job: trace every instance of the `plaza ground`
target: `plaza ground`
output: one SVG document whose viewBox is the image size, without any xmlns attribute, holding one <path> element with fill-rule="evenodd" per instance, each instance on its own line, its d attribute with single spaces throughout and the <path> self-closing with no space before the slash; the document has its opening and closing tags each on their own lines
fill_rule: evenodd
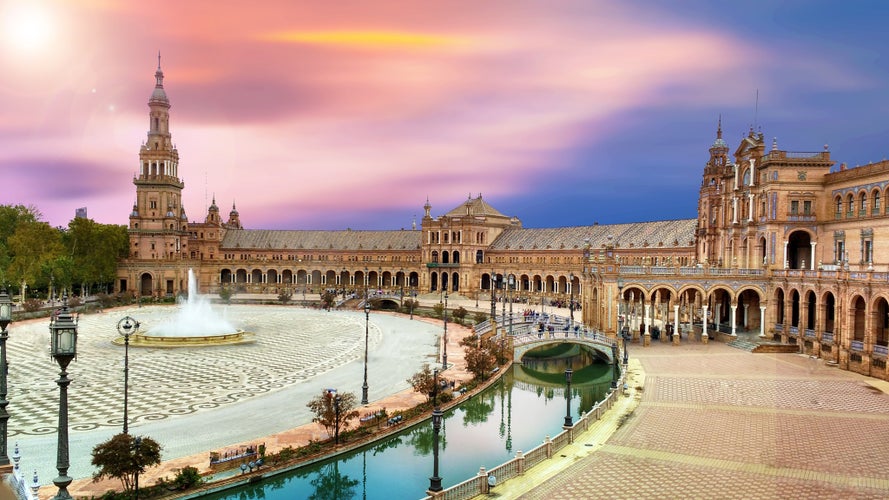
<svg viewBox="0 0 889 500">
<path fill-rule="evenodd" d="M 497 485 L 487 497 L 508 498 L 847 498 L 889 498 L 889 479 L 884 478 L 889 466 L 889 449 L 883 437 L 889 434 L 889 383 L 826 366 L 821 360 L 797 354 L 754 354 L 713 341 L 707 344 L 684 340 L 679 347 L 654 341 L 648 348 L 630 344 L 628 392 L 601 421 L 554 457 L 518 478 Z M 262 439 L 271 450 L 288 445 L 296 446 L 320 435 L 319 429 L 303 426 Z M 150 477 L 165 477 L 187 464 L 206 470 L 208 450 L 167 462 L 150 472 Z M 69 490 L 77 496 L 98 495 L 120 483 L 77 480 Z M 371 402 L 391 410 L 416 404 L 417 396 L 405 391 Z M 457 342 L 462 335 L 452 329 L 448 350 L 455 376 L 461 363 Z M 463 306 L 473 312 L 475 301 L 453 297 L 448 307 Z M 43 488 L 41 498 L 55 494 L 51 486 Z M 490 311 L 489 304 L 481 303 L 480 311 Z"/>
</svg>

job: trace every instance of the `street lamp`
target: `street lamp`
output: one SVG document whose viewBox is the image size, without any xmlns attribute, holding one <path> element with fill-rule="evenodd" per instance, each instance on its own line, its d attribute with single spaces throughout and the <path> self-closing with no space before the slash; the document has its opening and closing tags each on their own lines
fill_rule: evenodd
<svg viewBox="0 0 889 500">
<path fill-rule="evenodd" d="M 569 281 L 570 298 L 569 302 L 570 320 L 570 327 L 573 328 L 574 324 L 574 274 L 569 272 L 569 277 L 570 283 Z"/>
<path fill-rule="evenodd" d="M 367 377 L 368 355 L 369 324 L 369 319 L 370 305 L 366 300 L 365 302 L 364 309 L 366 316 L 365 343 L 364 362 L 364 381 L 362 387 L 362 396 L 361 405 L 368 405 L 368 386 Z"/>
<path fill-rule="evenodd" d="M 443 310 L 444 322 L 443 347 L 442 366 L 442 370 L 447 369 L 447 346 L 448 342 L 447 329 L 447 306 L 448 294 L 449 293 L 445 292 L 444 297 L 444 306 Z"/>
<path fill-rule="evenodd" d="M 7 371 L 6 342 L 9 336 L 7 327 L 12 321 L 12 312 L 11 314 L 12 303 L 5 287 L 0 292 L 0 469 L 4 472 L 11 472 L 10 467 L 10 460 L 7 453 L 7 425 L 9 417 L 6 407 L 8 405 L 7 396 Z"/>
<path fill-rule="evenodd" d="M 62 308 L 53 314 L 49 327 L 51 338 L 51 354 L 61 368 L 57 382 L 60 392 L 57 456 L 57 468 L 59 475 L 53 481 L 59 490 L 53 500 L 67 500 L 72 499 L 66 488 L 72 482 L 72 478 L 67 475 L 69 465 L 67 388 L 71 381 L 67 376 L 67 368 L 70 362 L 76 357 L 77 323 L 68 309 L 67 295 L 64 295 Z"/>
<path fill-rule="evenodd" d="M 491 321 L 494 322 L 496 321 L 496 307 L 495 288 L 496 278 L 493 270 L 492 269 L 490 281 L 491 301 Z"/>
<path fill-rule="evenodd" d="M 442 479 L 439 475 L 439 435 L 441 427 L 443 413 L 437 404 L 438 378 L 438 371 L 434 370 L 433 404 L 434 408 L 432 413 L 433 431 L 433 453 L 434 461 L 433 476 L 430 477 L 430 482 L 429 491 L 434 492 L 442 491 L 442 487 L 441 483 Z"/>
<path fill-rule="evenodd" d="M 117 325 L 117 329 L 119 333 L 124 339 L 125 350 L 124 369 L 124 405 L 123 428 L 123 433 L 128 435 L 128 348 L 131 335 L 136 333 L 140 325 L 139 322 L 128 316 L 126 316 L 119 321 Z"/>
<path fill-rule="evenodd" d="M 514 298 L 515 278 L 513 274 L 509 274 L 508 289 L 509 313 L 509 324 L 508 333 L 511 337 L 513 333 L 513 304 Z"/>
<path fill-rule="evenodd" d="M 565 370 L 565 376 L 567 385 L 566 394 L 566 414 L 564 422 L 564 427 L 573 427 L 573 421 L 571 415 L 571 381 L 573 372 L 570 366 Z"/>
<path fill-rule="evenodd" d="M 404 287 L 405 275 L 403 268 L 400 270 L 401 278 L 400 299 L 399 312 L 403 312 Z"/>
</svg>

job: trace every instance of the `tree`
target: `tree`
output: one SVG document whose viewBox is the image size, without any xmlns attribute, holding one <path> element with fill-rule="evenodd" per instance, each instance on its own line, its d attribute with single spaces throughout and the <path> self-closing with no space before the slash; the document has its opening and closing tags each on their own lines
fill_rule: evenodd
<svg viewBox="0 0 889 500">
<path fill-rule="evenodd" d="M 230 300 L 233 294 L 232 288 L 224 286 L 218 292 L 220 299 L 226 303 L 226 304 L 230 303 Z"/>
<path fill-rule="evenodd" d="M 133 492 L 139 474 L 144 473 L 147 467 L 158 465 L 161 461 L 161 446 L 155 441 L 148 437 L 134 437 L 130 434 L 120 433 L 108 440 L 95 446 L 92 452 L 92 464 L 100 469 L 93 474 L 93 480 L 97 481 L 105 477 L 116 478 L 120 479 L 126 493 Z"/>
<path fill-rule="evenodd" d="M 465 360 L 467 364 L 467 369 L 479 379 L 484 380 L 489 377 L 493 368 L 497 366 L 498 357 L 496 353 L 502 350 L 498 344 L 489 339 L 485 340 L 480 340 L 476 334 L 464 338 L 459 342 L 465 349 Z"/>
<path fill-rule="evenodd" d="M 352 393 L 347 393 L 339 394 L 339 403 L 338 401 L 339 412 L 337 412 L 336 393 L 326 389 L 322 391 L 321 395 L 311 400 L 306 406 L 312 411 L 315 416 L 312 421 L 321 424 L 325 429 L 328 435 L 333 437 L 337 425 L 341 433 L 348 428 L 349 420 L 358 417 L 359 413 L 356 409 L 356 396 Z"/>
<path fill-rule="evenodd" d="M 286 305 L 290 301 L 292 297 L 292 293 L 288 291 L 282 291 L 282 292 L 278 294 L 278 299 L 282 304 Z"/>
<path fill-rule="evenodd" d="M 461 306 L 452 311 L 452 315 L 456 322 L 462 325 L 464 320 L 468 312 L 466 309 Z"/>
<path fill-rule="evenodd" d="M 74 218 L 69 223 L 68 228 L 62 237 L 67 251 L 74 263 L 75 274 L 74 278 L 75 282 L 81 285 L 82 295 L 88 295 L 93 285 L 113 283 L 115 279 L 118 260 L 127 257 L 129 250 L 129 240 L 125 226 L 100 224 L 91 219 L 81 218 Z"/>
<path fill-rule="evenodd" d="M 330 310 L 336 303 L 336 293 L 328 290 L 325 290 L 320 296 L 321 303 L 321 307 L 325 309 Z"/>
<path fill-rule="evenodd" d="M 9 248 L 9 239 L 16 231 L 19 225 L 29 223 L 37 223 L 43 216 L 36 207 L 20 205 L 0 205 L 0 282 L 7 282 L 13 280 L 7 273 L 14 254 Z"/>
<path fill-rule="evenodd" d="M 30 287 L 45 286 L 49 284 L 50 277 L 43 274 L 44 263 L 54 260 L 64 255 L 64 249 L 61 231 L 44 222 L 26 222 L 18 225 L 15 231 L 9 238 L 8 247 L 12 257 L 8 270 L 8 278 L 16 282 L 26 281 Z"/>
<path fill-rule="evenodd" d="M 444 306 L 441 302 L 438 302 L 440 303 L 434 304 L 433 309 L 434 316 L 437 318 L 443 318 Z"/>
<path fill-rule="evenodd" d="M 407 381 L 411 386 L 415 392 L 425 395 L 427 399 L 427 403 L 431 399 L 435 384 L 434 379 L 434 375 L 428 364 L 424 364 L 422 370 L 411 376 Z"/>
<path fill-rule="evenodd" d="M 473 319 L 475 324 L 478 324 L 483 322 L 487 320 L 489 316 L 485 313 L 480 311 L 475 313 Z"/>
</svg>

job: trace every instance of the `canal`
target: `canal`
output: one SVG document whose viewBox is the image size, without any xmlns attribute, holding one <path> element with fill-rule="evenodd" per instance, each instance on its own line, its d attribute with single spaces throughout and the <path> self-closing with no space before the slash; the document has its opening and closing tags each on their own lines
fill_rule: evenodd
<svg viewBox="0 0 889 500">
<path fill-rule="evenodd" d="M 513 458 L 517 451 L 526 451 L 540 445 L 546 436 L 553 436 L 561 432 L 566 413 L 565 370 L 570 365 L 573 371 L 571 387 L 571 413 L 574 420 L 604 398 L 611 385 L 614 367 L 602 363 L 575 345 L 563 344 L 533 359 L 526 355 L 524 364 L 515 364 L 491 387 L 445 413 L 440 436 L 439 465 L 443 488 L 447 488 L 475 476 L 483 465 L 487 470 Z M 424 497 L 433 468 L 433 433 L 431 420 L 376 443 L 336 458 L 265 479 L 258 484 L 241 486 L 202 497 L 213 500 L 265 499 L 270 500 L 317 499 L 416 499 Z"/>
</svg>

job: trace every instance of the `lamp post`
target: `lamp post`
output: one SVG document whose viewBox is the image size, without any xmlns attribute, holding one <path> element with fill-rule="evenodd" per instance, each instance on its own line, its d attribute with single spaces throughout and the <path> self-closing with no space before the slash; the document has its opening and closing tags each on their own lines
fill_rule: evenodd
<svg viewBox="0 0 889 500">
<path fill-rule="evenodd" d="M 447 327 L 447 306 L 448 294 L 449 293 L 445 292 L 444 297 L 444 305 L 443 309 L 444 323 L 443 345 L 442 366 L 442 370 L 447 369 L 447 346 L 448 342 Z"/>
<path fill-rule="evenodd" d="M 433 475 L 429 478 L 430 482 L 429 491 L 434 492 L 442 491 L 442 487 L 441 483 L 442 479 L 439 475 L 439 436 L 443 413 L 437 404 L 438 378 L 438 370 L 434 370 L 433 405 L 432 419 L 433 425 L 433 459 L 434 457 Z"/>
<path fill-rule="evenodd" d="M 369 326 L 369 319 L 370 305 L 366 300 L 365 302 L 364 309 L 366 316 L 365 343 L 364 360 L 364 379 L 362 387 L 362 396 L 361 405 L 368 405 L 368 385 L 367 378 L 368 356 Z"/>
<path fill-rule="evenodd" d="M 9 336 L 7 327 L 12 321 L 12 315 L 11 313 L 12 303 L 5 287 L 0 292 L 0 471 L 5 472 L 11 472 L 10 461 L 7 452 L 7 425 L 9 417 L 6 407 L 8 405 L 7 396 L 7 371 L 6 342 Z"/>
<path fill-rule="evenodd" d="M 72 498 L 66 489 L 73 479 L 67 475 L 69 464 L 67 388 L 71 381 L 67 376 L 67 368 L 69 364 L 76 356 L 77 325 L 68 308 L 67 301 L 67 295 L 64 295 L 62 308 L 53 314 L 49 327 L 51 338 L 51 354 L 60 367 L 60 373 L 57 382 L 60 392 L 57 457 L 57 468 L 59 475 L 53 481 L 59 490 L 53 500 L 67 500 Z"/>
<path fill-rule="evenodd" d="M 496 281 L 495 277 L 494 272 L 492 269 L 490 282 L 491 300 L 491 320 L 492 322 L 496 321 L 496 309 L 495 286 Z"/>
<path fill-rule="evenodd" d="M 513 304 L 514 298 L 515 278 L 513 274 L 510 274 L 508 281 L 508 290 L 509 312 L 509 323 L 508 332 L 509 336 L 513 336 Z"/>
<path fill-rule="evenodd" d="M 400 272 L 401 276 L 400 300 L 399 311 L 399 312 L 403 312 L 404 287 L 405 276 L 404 271 L 402 268 Z"/>
<path fill-rule="evenodd" d="M 416 293 L 412 289 L 411 294 L 412 296 L 410 304 L 410 320 L 414 319 L 413 318 L 413 313 L 414 307 L 416 300 Z"/>
<path fill-rule="evenodd" d="M 570 321 L 570 327 L 573 328 L 574 324 L 574 274 L 569 272 L 569 283 L 570 297 L 569 301 Z"/>
<path fill-rule="evenodd" d="M 123 433 L 128 435 L 128 348 L 131 335 L 136 333 L 140 325 L 139 322 L 128 316 L 126 316 L 119 321 L 117 325 L 117 329 L 119 333 L 124 339 L 125 350 L 124 367 L 124 405 L 123 428 Z"/>
<path fill-rule="evenodd" d="M 566 414 L 564 422 L 564 427 L 573 427 L 573 421 L 571 415 L 571 382 L 573 371 L 570 365 L 565 371 L 565 376 L 567 385 L 566 392 Z"/>
</svg>

